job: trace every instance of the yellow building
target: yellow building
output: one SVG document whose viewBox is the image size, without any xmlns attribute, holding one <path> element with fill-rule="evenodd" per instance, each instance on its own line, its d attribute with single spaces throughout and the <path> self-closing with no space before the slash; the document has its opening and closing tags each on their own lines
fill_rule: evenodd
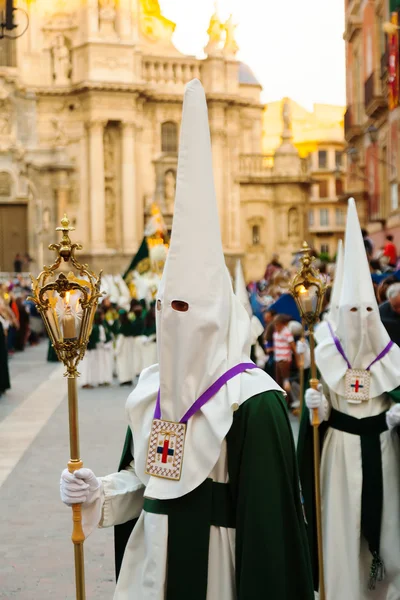
<svg viewBox="0 0 400 600">
<path fill-rule="evenodd" d="M 307 160 L 312 182 L 309 201 L 308 220 L 309 241 L 318 252 L 327 254 L 331 257 L 335 256 L 338 239 L 344 237 L 345 221 L 345 201 L 343 197 L 346 163 L 344 151 L 346 146 L 344 135 L 344 107 L 324 104 L 315 104 L 312 113 L 290 99 L 269 103 L 265 109 L 263 123 L 263 152 L 272 154 L 279 145 L 282 126 L 281 118 L 283 105 L 286 100 L 291 109 L 293 143 L 302 158 Z"/>
</svg>

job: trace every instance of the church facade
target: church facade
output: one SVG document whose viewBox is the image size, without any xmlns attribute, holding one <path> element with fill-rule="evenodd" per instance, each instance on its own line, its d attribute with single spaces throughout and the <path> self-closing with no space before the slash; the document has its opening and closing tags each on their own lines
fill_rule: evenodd
<svg viewBox="0 0 400 600">
<path fill-rule="evenodd" d="M 204 59 L 183 55 L 174 46 L 171 40 L 175 25 L 163 16 L 157 0 L 91 0 L 84 3 L 78 0 L 37 0 L 19 3 L 29 15 L 30 24 L 27 33 L 16 41 L 2 40 L 0 47 L 0 252 L 0 271 L 11 271 L 15 253 L 30 252 L 38 269 L 53 258 L 47 246 L 57 237 L 54 231 L 65 211 L 76 229 L 74 236 L 85 248 L 80 257 L 96 270 L 101 268 L 108 273 L 122 272 L 138 249 L 152 204 L 159 204 L 168 225 L 172 222 L 177 165 L 182 96 L 185 84 L 194 77 L 200 78 L 207 92 L 214 165 L 214 173 L 224 247 L 229 267 L 237 257 L 242 258 L 247 279 L 260 279 L 270 255 L 276 251 L 287 264 L 306 235 L 310 179 L 306 164 L 292 144 L 290 110 L 284 110 L 281 144 L 273 156 L 262 153 L 263 104 L 260 99 L 261 87 L 248 66 L 238 61 L 232 19 L 222 24 L 217 15 L 211 17 Z"/>
</svg>

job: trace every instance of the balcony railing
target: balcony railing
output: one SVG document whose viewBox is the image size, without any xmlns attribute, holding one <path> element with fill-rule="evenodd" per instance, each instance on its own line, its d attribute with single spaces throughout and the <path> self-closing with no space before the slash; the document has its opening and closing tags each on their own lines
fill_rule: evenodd
<svg viewBox="0 0 400 600">
<path fill-rule="evenodd" d="M 365 82 L 364 89 L 364 97 L 365 111 L 369 117 L 376 117 L 381 112 L 387 108 L 387 101 L 383 93 L 381 81 L 377 78 L 377 73 L 373 72 Z"/>
<path fill-rule="evenodd" d="M 202 65 L 199 64 L 199 61 L 187 59 L 182 60 L 158 57 L 145 57 L 143 63 L 143 77 L 145 81 L 151 84 L 170 86 L 181 86 L 194 78 L 201 78 Z"/>
<path fill-rule="evenodd" d="M 388 217 L 387 213 L 386 204 L 383 196 L 376 194 L 367 194 L 368 208 L 368 218 L 369 222 L 376 222 L 385 223 Z"/>
<path fill-rule="evenodd" d="M 270 154 L 242 154 L 239 161 L 240 175 L 241 177 L 250 178 L 266 178 L 280 177 L 286 174 L 276 169 L 274 163 L 274 155 Z M 296 172 L 290 172 L 286 173 L 287 176 L 292 176 L 307 177 L 309 174 L 309 167 L 307 159 L 300 159 L 300 169 Z"/>
<path fill-rule="evenodd" d="M 351 105 L 347 107 L 344 118 L 345 132 L 345 137 L 348 142 L 350 142 L 356 137 L 362 134 L 362 128 L 361 124 L 360 111 L 356 105 Z"/>
<path fill-rule="evenodd" d="M 273 171 L 273 167 L 274 159 L 273 155 L 257 154 L 245 154 L 240 156 L 240 175 L 245 176 L 262 177 L 267 175 L 271 175 Z"/>
</svg>

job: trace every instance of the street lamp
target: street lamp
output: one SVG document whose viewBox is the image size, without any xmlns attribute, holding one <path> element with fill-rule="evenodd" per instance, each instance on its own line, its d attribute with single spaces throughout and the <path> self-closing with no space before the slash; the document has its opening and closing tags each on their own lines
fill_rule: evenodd
<svg viewBox="0 0 400 600">
<path fill-rule="evenodd" d="M 56 261 L 50 266 L 44 266 L 43 270 L 35 280 L 31 274 L 32 284 L 32 300 L 42 317 L 50 339 L 59 359 L 66 367 L 65 376 L 68 380 L 69 435 L 70 441 L 70 460 L 67 468 L 71 473 L 83 467 L 83 463 L 80 457 L 77 390 L 78 364 L 84 357 L 92 327 L 100 295 L 101 273 L 97 276 L 89 270 L 88 265 L 80 265 L 75 256 L 75 252 L 83 247 L 70 241 L 69 232 L 74 230 L 65 214 L 57 230 L 62 232 L 61 242 L 50 245 L 49 249 L 56 252 Z M 82 527 L 81 504 L 72 505 L 73 517 L 72 541 L 74 545 L 76 589 L 76 600 L 85 600 L 85 594 L 83 543 L 85 539 Z M 69 263 L 75 271 L 66 272 L 59 271 L 62 263 Z"/>
<path fill-rule="evenodd" d="M 374 125 L 370 125 L 367 129 L 367 132 L 369 136 L 371 143 L 374 144 L 378 141 L 378 130 Z"/>
<path fill-rule="evenodd" d="M 314 327 L 319 318 L 326 289 L 326 284 L 313 264 L 316 258 L 312 257 L 310 248 L 305 241 L 301 250 L 300 269 L 290 284 L 290 292 L 296 301 L 303 323 L 308 326 L 310 343 L 311 371 L 310 387 L 317 390 L 319 384 L 315 360 L 315 350 Z M 320 459 L 319 418 L 318 409 L 314 409 L 312 418 L 314 453 L 314 468 L 316 515 L 318 550 L 320 600 L 325 600 L 325 590 L 323 556 L 322 533 L 321 495 L 320 476 Z"/>
</svg>

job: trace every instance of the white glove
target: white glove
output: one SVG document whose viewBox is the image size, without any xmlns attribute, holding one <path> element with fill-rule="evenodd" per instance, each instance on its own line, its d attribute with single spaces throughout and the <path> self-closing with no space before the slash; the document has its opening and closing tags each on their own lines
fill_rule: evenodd
<svg viewBox="0 0 400 600">
<path fill-rule="evenodd" d="M 296 350 L 298 354 L 305 354 L 307 350 L 307 344 L 306 342 L 302 340 L 298 340 L 296 346 Z"/>
<path fill-rule="evenodd" d="M 99 497 L 101 489 L 101 482 L 90 469 L 83 468 L 71 473 L 66 469 L 61 473 L 60 490 L 61 500 L 68 506 L 75 504 L 82 504 L 87 506 L 91 504 Z"/>
<path fill-rule="evenodd" d="M 320 383 L 317 390 L 310 388 L 306 389 L 305 398 L 306 405 L 310 411 L 310 419 L 312 423 L 313 417 L 313 410 L 318 409 L 319 420 L 320 422 L 324 421 L 328 419 L 328 415 L 329 405 L 327 400 L 323 392 L 322 384 Z"/>
<path fill-rule="evenodd" d="M 400 425 L 400 404 L 395 404 L 386 414 L 386 420 L 389 430 L 391 430 Z"/>
</svg>

